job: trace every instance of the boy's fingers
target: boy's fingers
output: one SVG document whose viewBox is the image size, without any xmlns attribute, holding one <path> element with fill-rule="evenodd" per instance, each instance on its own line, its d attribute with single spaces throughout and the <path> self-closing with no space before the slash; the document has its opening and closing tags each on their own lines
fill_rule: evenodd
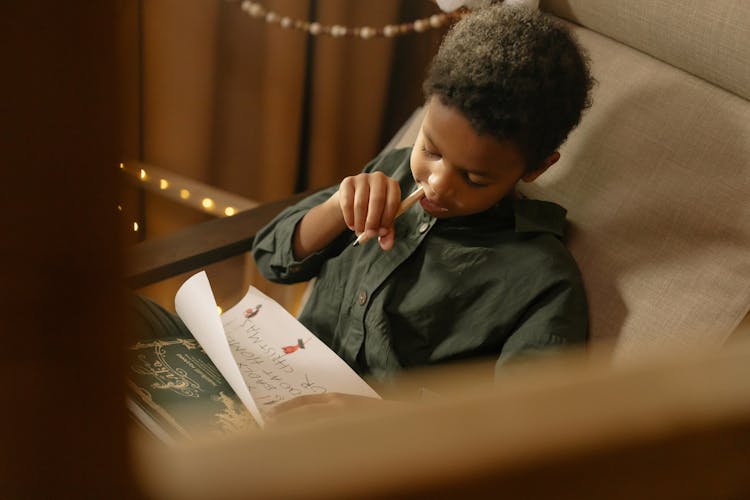
<svg viewBox="0 0 750 500">
<path fill-rule="evenodd" d="M 389 250 L 393 247 L 394 243 L 394 237 L 395 233 L 392 229 L 378 237 L 378 242 L 380 246 L 383 250 Z"/>
<path fill-rule="evenodd" d="M 357 234 L 364 232 L 370 194 L 370 186 L 366 179 L 358 176 L 355 187 L 353 206 L 354 229 Z"/>
<path fill-rule="evenodd" d="M 397 182 L 381 173 L 363 174 L 345 178 L 341 183 L 339 189 L 339 203 L 345 224 L 358 235 L 366 233 L 368 239 L 378 235 L 378 230 L 382 227 L 388 228 L 392 226 L 393 220 L 400 204 L 400 188 Z"/>
<path fill-rule="evenodd" d="M 388 179 L 389 184 L 388 185 L 387 196 L 383 212 L 381 217 L 379 226 L 381 227 L 390 228 L 393 224 L 394 218 L 399 208 L 401 201 L 401 191 L 398 182 L 392 179 Z"/>
<path fill-rule="evenodd" d="M 305 395 L 299 396 L 270 408 L 266 415 L 269 421 L 280 423 L 299 421 L 309 422 L 309 421 L 343 415 L 346 410 L 356 410 L 373 406 L 382 407 L 382 400 L 366 396 L 337 393 L 322 393 L 324 394 Z"/>
<path fill-rule="evenodd" d="M 388 186 L 388 180 L 383 174 L 378 175 L 371 175 L 369 179 L 370 185 L 368 208 L 365 227 L 369 230 L 377 230 L 381 225 L 381 219 L 386 202 Z"/>
<path fill-rule="evenodd" d="M 341 183 L 339 187 L 339 204 L 345 223 L 349 229 L 354 229 L 353 201 L 354 197 L 354 187 L 351 177 L 346 177 Z"/>
<path fill-rule="evenodd" d="M 305 406 L 317 404 L 328 404 L 334 396 L 330 395 L 336 393 L 325 393 L 323 394 L 305 395 L 299 396 L 278 404 L 270 408 L 268 414 L 274 416 Z"/>
</svg>

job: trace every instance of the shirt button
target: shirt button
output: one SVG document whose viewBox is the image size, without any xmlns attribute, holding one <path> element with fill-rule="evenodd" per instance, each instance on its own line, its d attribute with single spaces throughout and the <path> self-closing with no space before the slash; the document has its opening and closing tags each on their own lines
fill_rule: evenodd
<svg viewBox="0 0 750 500">
<path fill-rule="evenodd" d="M 367 293 L 363 290 L 358 293 L 358 295 L 357 300 L 359 305 L 364 305 L 367 301 Z"/>
<path fill-rule="evenodd" d="M 418 231 L 421 235 L 422 234 L 427 231 L 429 227 L 429 223 L 425 222 L 424 222 L 418 227 Z"/>
</svg>

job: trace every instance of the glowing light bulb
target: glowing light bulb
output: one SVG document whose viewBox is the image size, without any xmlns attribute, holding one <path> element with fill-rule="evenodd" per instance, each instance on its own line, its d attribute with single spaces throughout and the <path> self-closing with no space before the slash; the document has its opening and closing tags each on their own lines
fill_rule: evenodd
<svg viewBox="0 0 750 500">
<path fill-rule="evenodd" d="M 133 228 L 134 232 L 137 232 L 139 230 L 139 226 L 137 222 L 134 222 L 133 224 Z"/>
<path fill-rule="evenodd" d="M 219 315 L 221 315 L 223 311 L 221 307 L 219 306 L 217 306 L 217 308 Z"/>
<path fill-rule="evenodd" d="M 181 199 L 187 199 L 190 197 L 190 193 L 189 190 L 185 189 L 181 189 L 179 193 Z"/>
<path fill-rule="evenodd" d="M 120 169 L 124 169 L 125 168 L 124 163 L 120 162 L 122 163 L 119 163 L 119 167 Z"/>
<path fill-rule="evenodd" d="M 231 216 L 235 214 L 236 212 L 236 210 L 232 207 L 230 206 L 225 208 L 224 213 L 227 216 Z"/>
<path fill-rule="evenodd" d="M 212 199 L 208 198 L 204 198 L 201 203 L 202 205 L 205 209 L 209 209 L 213 208 L 214 204 L 214 202 Z"/>
<path fill-rule="evenodd" d="M 160 185 L 159 183 L 160 189 L 164 190 L 168 188 L 169 186 L 169 182 L 165 179 L 160 179 Z"/>
<path fill-rule="evenodd" d="M 145 170 L 144 169 L 140 169 L 140 171 L 139 175 L 141 180 L 144 181 L 146 180 L 147 176 L 147 174 Z"/>
<path fill-rule="evenodd" d="M 118 211 L 122 211 L 122 207 L 121 205 L 117 205 L 117 209 Z"/>
</svg>

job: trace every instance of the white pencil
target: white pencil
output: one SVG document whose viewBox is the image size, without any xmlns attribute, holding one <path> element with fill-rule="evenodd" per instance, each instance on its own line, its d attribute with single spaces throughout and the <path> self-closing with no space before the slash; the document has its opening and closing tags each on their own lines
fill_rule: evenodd
<svg viewBox="0 0 750 500">
<path fill-rule="evenodd" d="M 421 184 L 419 187 L 402 201 L 397 212 L 394 217 L 394 220 L 400 216 L 406 211 L 413 205 L 425 196 L 424 190 Z M 367 232 L 361 233 L 353 244 L 355 247 L 371 238 L 366 237 Z"/>
</svg>

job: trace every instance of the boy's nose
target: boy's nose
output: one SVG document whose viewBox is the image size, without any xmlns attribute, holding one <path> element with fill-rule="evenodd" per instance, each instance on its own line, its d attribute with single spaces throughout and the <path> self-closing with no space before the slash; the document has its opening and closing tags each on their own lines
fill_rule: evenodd
<svg viewBox="0 0 750 500">
<path fill-rule="evenodd" d="M 432 171 L 428 178 L 428 185 L 433 193 L 433 197 L 437 196 L 438 198 L 447 196 L 450 192 L 450 181 L 448 173 L 444 171 Z"/>
</svg>

